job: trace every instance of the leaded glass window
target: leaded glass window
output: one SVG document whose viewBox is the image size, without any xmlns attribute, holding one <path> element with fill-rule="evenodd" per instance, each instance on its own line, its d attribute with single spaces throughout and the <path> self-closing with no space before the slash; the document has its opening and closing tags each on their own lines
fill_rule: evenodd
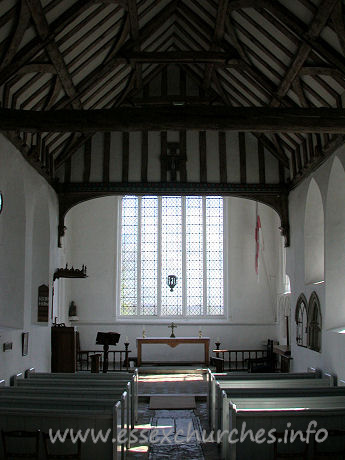
<svg viewBox="0 0 345 460">
<path fill-rule="evenodd" d="M 308 347 L 313 350 L 320 352 L 321 350 L 321 332 L 322 322 L 320 302 L 316 292 L 313 292 L 309 300 L 309 307 L 308 330 Z"/>
<path fill-rule="evenodd" d="M 307 347 L 308 335 L 308 310 L 307 312 L 308 305 L 305 297 L 302 293 L 297 300 L 295 316 L 296 326 L 296 341 L 299 346 Z"/>
<path fill-rule="evenodd" d="M 223 201 L 221 197 L 178 196 L 146 197 L 125 196 L 122 200 L 121 233 L 121 303 L 120 314 L 124 316 L 189 317 L 224 316 L 223 233 Z M 168 275 L 176 275 L 177 283 L 172 292 L 167 284 Z"/>
</svg>

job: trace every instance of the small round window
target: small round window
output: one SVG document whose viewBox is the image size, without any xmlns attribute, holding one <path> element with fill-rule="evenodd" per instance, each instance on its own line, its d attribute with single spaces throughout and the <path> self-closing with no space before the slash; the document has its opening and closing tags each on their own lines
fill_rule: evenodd
<svg viewBox="0 0 345 460">
<path fill-rule="evenodd" d="M 0 214 L 2 212 L 3 204 L 3 196 L 1 192 L 0 193 Z"/>
</svg>

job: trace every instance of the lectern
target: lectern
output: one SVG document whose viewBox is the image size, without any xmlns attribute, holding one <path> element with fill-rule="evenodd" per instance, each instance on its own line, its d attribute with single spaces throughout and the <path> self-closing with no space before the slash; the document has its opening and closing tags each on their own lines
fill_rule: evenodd
<svg viewBox="0 0 345 460">
<path fill-rule="evenodd" d="M 120 335 L 119 333 L 111 332 L 98 332 L 97 335 L 96 340 L 96 344 L 99 345 L 103 345 L 104 358 L 103 361 L 103 373 L 106 373 L 108 370 L 108 356 L 109 346 L 112 345 L 116 345 L 119 341 Z"/>
</svg>

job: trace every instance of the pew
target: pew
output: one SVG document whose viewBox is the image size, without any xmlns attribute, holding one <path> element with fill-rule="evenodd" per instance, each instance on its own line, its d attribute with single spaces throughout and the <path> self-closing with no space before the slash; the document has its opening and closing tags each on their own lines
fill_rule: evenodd
<svg viewBox="0 0 345 460">
<path fill-rule="evenodd" d="M 75 377 L 61 378 L 56 378 L 39 377 L 22 379 L 14 378 L 12 382 L 14 386 L 29 386 L 39 388 L 53 386 L 55 389 L 65 387 L 71 387 L 76 389 L 80 389 L 93 388 L 97 389 L 104 388 L 110 390 L 114 387 L 121 385 L 125 387 L 128 381 L 128 374 L 124 377 L 111 379 L 109 378 L 104 379 L 92 378 L 78 378 L 76 374 L 69 374 Z M 135 375 L 131 375 L 131 384 L 129 396 L 130 398 L 130 416 L 132 429 L 134 429 L 135 420 L 137 416 L 137 382 L 134 381 Z"/>
<path fill-rule="evenodd" d="M 123 460 L 125 453 L 125 444 L 117 442 L 120 430 L 125 430 L 127 440 L 129 440 L 130 431 L 128 406 L 129 398 L 130 382 L 127 382 L 125 387 L 121 383 L 117 389 L 113 388 L 111 397 L 105 398 L 103 394 L 96 396 L 97 390 L 89 391 L 87 395 L 79 391 L 78 397 L 71 396 L 67 397 L 63 392 L 52 387 L 48 388 L 49 392 L 42 392 L 43 388 L 27 387 L 5 387 L 0 389 L 0 425 L 3 430 L 28 430 L 33 431 L 39 429 L 44 432 L 48 432 L 51 427 L 54 432 L 59 429 L 62 433 L 66 429 L 73 428 L 75 433 L 80 428 L 83 434 L 89 429 L 94 429 L 96 435 L 101 429 L 104 435 L 109 430 L 110 435 L 107 443 L 97 443 L 97 450 L 90 437 L 83 448 L 82 460 L 90 460 L 101 454 L 102 458 L 112 460 L 118 460 L 120 453 Z M 67 391 L 74 390 L 67 387 Z"/>
<path fill-rule="evenodd" d="M 339 395 L 336 388 L 333 396 L 327 393 L 333 389 L 326 390 L 326 396 L 317 391 L 314 394 L 308 391 L 308 396 L 260 397 L 241 398 L 233 396 L 229 401 L 223 389 L 224 402 L 223 407 L 223 414 L 222 431 L 232 433 L 232 441 L 239 438 L 244 426 L 244 431 L 252 430 L 255 437 L 260 430 L 264 430 L 261 440 L 271 431 L 272 434 L 283 432 L 287 429 L 300 430 L 305 434 L 310 423 L 314 420 L 317 425 L 316 430 L 323 428 L 329 430 L 339 430 L 344 429 L 345 421 L 345 395 Z M 273 443 L 264 442 L 260 444 L 252 442 L 247 434 L 245 442 L 230 443 L 224 438 L 222 442 L 222 459 L 241 460 L 251 458 L 254 452 L 257 457 L 269 460 L 273 458 Z M 313 444 L 308 447 L 308 458 L 313 459 Z M 289 427 L 286 422 L 292 423 Z"/>
<path fill-rule="evenodd" d="M 257 373 L 253 374 L 243 373 L 214 373 L 208 368 L 208 374 L 207 378 L 208 384 L 208 404 L 209 424 L 211 424 L 211 403 L 212 397 L 215 398 L 215 389 L 216 381 L 222 381 L 245 380 L 252 381 L 272 379 L 276 380 L 285 379 L 316 379 L 321 377 L 321 371 L 317 370 L 307 372 L 303 373 Z"/>
<path fill-rule="evenodd" d="M 215 386 L 211 396 L 211 427 L 214 431 L 221 427 L 222 402 L 222 390 L 225 390 L 227 394 L 231 395 L 233 392 L 244 393 L 252 389 L 254 390 L 253 394 L 255 395 L 255 391 L 260 392 L 263 390 L 267 389 L 269 394 L 279 392 L 283 389 L 296 389 L 301 395 L 301 392 L 308 391 L 313 388 L 319 388 L 323 389 L 332 388 L 332 382 L 328 378 L 316 379 L 293 379 L 274 379 L 248 380 L 218 381 L 215 382 Z"/>
<path fill-rule="evenodd" d="M 69 387 L 59 387 L 58 392 L 53 386 L 41 387 L 37 388 L 32 386 L 22 385 L 14 387 L 6 387 L 0 388 L 0 400 L 6 398 L 28 395 L 26 396 L 34 396 L 38 394 L 43 397 L 48 396 L 52 397 L 57 396 L 60 398 L 71 399 L 86 399 L 97 400 L 102 399 L 117 400 L 125 390 L 130 394 L 130 384 L 125 389 L 122 383 L 117 387 L 115 386 L 110 389 L 96 388 L 83 388 L 81 392 L 80 389 Z M 133 424 L 131 406 L 131 400 L 129 399 L 127 404 L 126 417 L 131 428 Z"/>
<path fill-rule="evenodd" d="M 30 368 L 25 371 L 25 377 L 35 379 L 76 379 L 74 378 L 83 379 L 90 379 L 90 381 L 97 380 L 103 381 L 104 380 L 131 380 L 133 383 L 133 420 L 137 421 L 138 397 L 138 369 L 135 369 L 131 372 L 122 371 L 114 373 L 91 373 L 87 372 L 67 373 L 55 373 L 35 372 L 35 368 Z"/>
<path fill-rule="evenodd" d="M 26 430 L 29 423 L 31 430 L 31 415 L 36 421 L 36 426 L 40 416 L 45 423 L 48 419 L 56 424 L 48 427 L 44 422 L 40 430 L 52 428 L 53 432 L 58 429 L 73 428 L 78 431 L 84 423 L 85 430 L 93 427 L 96 433 L 106 424 L 111 431 L 110 438 L 116 440 L 102 450 L 102 457 L 114 460 L 119 458 L 117 453 L 121 452 L 121 458 L 124 458 L 125 447 L 124 443 L 117 444 L 119 429 L 125 429 L 127 433 L 126 437 L 129 444 L 130 426 L 134 427 L 134 419 L 137 394 L 138 376 L 137 369 L 132 373 L 123 372 L 114 374 L 62 374 L 38 373 L 32 368 L 25 372 L 26 378 L 20 373 L 11 378 L 12 387 L 0 386 L 0 396 L 1 428 L 5 430 L 24 429 L 15 423 L 15 414 L 24 416 Z M 92 458 L 93 447 L 88 443 L 81 460 Z M 12 427 L 8 427 L 7 413 L 11 416 Z M 68 425 L 66 421 L 70 421 L 72 416 L 77 424 Z M 55 422 L 54 415 L 63 423 L 62 427 Z M 86 426 L 84 422 L 88 420 L 92 421 L 91 426 Z M 96 450 L 94 457 L 100 453 Z M 103 429 L 103 434 L 107 431 Z"/>
<path fill-rule="evenodd" d="M 17 430 L 24 430 L 33 431 L 38 429 L 43 432 L 47 432 L 51 429 L 54 433 L 59 429 L 63 435 L 65 429 L 73 429 L 75 434 L 80 429 L 83 435 L 89 429 L 94 429 L 96 434 L 101 430 L 105 435 L 109 429 L 110 436 L 107 443 L 100 443 L 94 444 L 89 436 L 86 442 L 82 444 L 82 451 L 81 460 L 93 460 L 96 458 L 102 458 L 102 460 L 117 460 L 125 458 L 124 446 L 119 444 L 116 439 L 121 428 L 121 400 L 110 406 L 94 409 L 88 409 L 81 406 L 75 409 L 61 408 L 57 408 L 53 405 L 49 407 L 11 407 L 3 406 L 0 402 L 0 428 L 6 431 Z M 111 439 L 115 440 L 114 444 Z"/>
</svg>

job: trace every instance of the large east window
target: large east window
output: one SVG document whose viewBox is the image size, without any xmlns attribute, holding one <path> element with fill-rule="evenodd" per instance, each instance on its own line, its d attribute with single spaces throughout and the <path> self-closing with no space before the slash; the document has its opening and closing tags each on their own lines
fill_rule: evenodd
<svg viewBox="0 0 345 460">
<path fill-rule="evenodd" d="M 224 315 L 223 234 L 223 201 L 222 197 L 176 196 L 145 196 L 141 197 L 125 196 L 122 200 L 121 233 L 121 258 L 120 315 L 124 317 L 195 317 L 215 317 Z M 167 285 L 168 275 L 176 275 L 177 282 L 173 290 Z"/>
</svg>

